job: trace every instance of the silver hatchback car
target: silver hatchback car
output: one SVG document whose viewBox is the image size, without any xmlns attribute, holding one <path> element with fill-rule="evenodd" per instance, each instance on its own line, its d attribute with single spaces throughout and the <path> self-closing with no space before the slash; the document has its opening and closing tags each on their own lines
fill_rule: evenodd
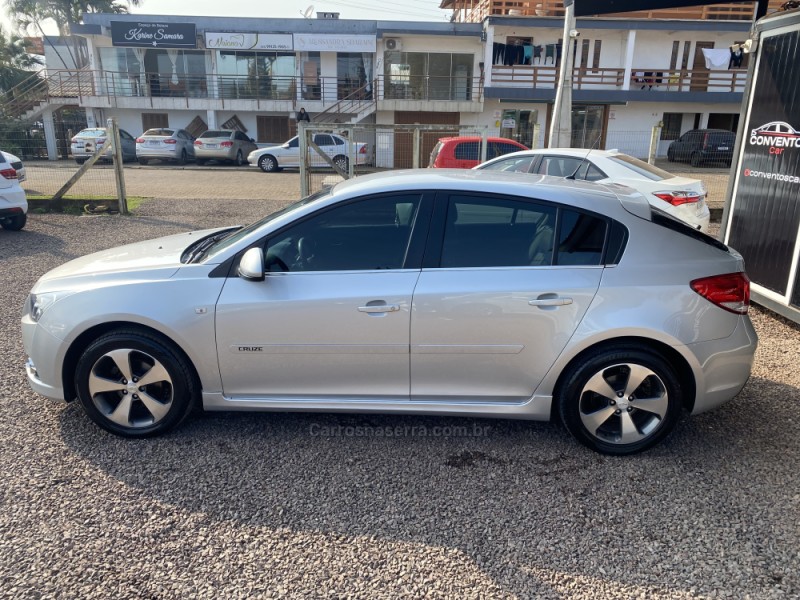
<svg viewBox="0 0 800 600">
<path fill-rule="evenodd" d="M 652 208 L 644 197 L 627 188 L 510 173 L 420 170 L 364 176 L 304 199 L 249 226 L 186 233 L 93 254 L 56 268 L 36 282 L 22 315 L 29 384 L 42 395 L 59 400 L 77 399 L 99 426 L 122 436 L 141 437 L 163 433 L 180 423 L 197 403 L 207 410 L 314 411 L 479 416 L 562 421 L 579 442 L 606 454 L 631 454 L 653 446 L 670 432 L 682 411 L 703 413 L 736 396 L 748 379 L 758 338 L 748 317 L 749 285 L 741 256 L 723 244 Z"/>
</svg>

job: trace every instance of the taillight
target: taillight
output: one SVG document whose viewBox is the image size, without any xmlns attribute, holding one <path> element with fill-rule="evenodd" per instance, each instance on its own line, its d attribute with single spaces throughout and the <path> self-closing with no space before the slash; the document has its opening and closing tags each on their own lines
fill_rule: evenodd
<svg viewBox="0 0 800 600">
<path fill-rule="evenodd" d="M 98 138 L 95 140 L 97 144 L 103 144 L 106 142 L 106 138 Z"/>
<path fill-rule="evenodd" d="M 71 139 L 71 143 L 77 143 L 78 139 L 77 137 L 72 137 Z"/>
<path fill-rule="evenodd" d="M 8 168 L 10 169 L 6 169 L 0 170 L 0 175 L 1 175 L 6 179 L 17 179 L 17 171 L 12 168 Z"/>
<path fill-rule="evenodd" d="M 201 141 L 199 140 L 195 140 L 194 143 L 195 146 L 201 146 L 203 145 Z"/>
<path fill-rule="evenodd" d="M 220 146 L 223 147 L 231 147 L 233 146 L 233 142 L 231 141 L 223 141 L 225 142 L 221 142 Z"/>
<path fill-rule="evenodd" d="M 359 154 L 365 154 L 367 153 L 367 149 L 366 144 L 360 147 Z"/>
<path fill-rule="evenodd" d="M 750 280 L 744 272 L 735 273 L 713 276 L 694 280 L 690 284 L 691 288 L 696 292 L 714 304 L 725 310 L 738 314 L 747 314 L 750 301 Z"/>
<path fill-rule="evenodd" d="M 674 206 L 678 206 L 680 205 L 699 202 L 702 197 L 702 195 L 696 192 L 686 191 L 663 191 L 659 192 L 654 192 L 655 196 L 665 201 Z"/>
<path fill-rule="evenodd" d="M 145 142 L 146 141 L 142 138 L 137 138 L 136 141 L 136 143 L 140 144 Z"/>
<path fill-rule="evenodd" d="M 168 144 L 175 144 L 178 142 L 174 139 L 170 139 L 161 140 L 165 143 Z"/>
</svg>

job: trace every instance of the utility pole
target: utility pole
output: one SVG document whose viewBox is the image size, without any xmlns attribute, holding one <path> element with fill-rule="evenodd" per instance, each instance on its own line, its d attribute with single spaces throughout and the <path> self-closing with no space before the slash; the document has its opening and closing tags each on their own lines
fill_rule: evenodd
<svg viewBox="0 0 800 600">
<path fill-rule="evenodd" d="M 576 22 L 574 0 L 564 0 L 565 13 L 562 43 L 562 54 L 555 100 L 550 127 L 548 147 L 562 147 L 567 148 L 571 146 L 572 122 L 572 86 L 574 66 L 574 54 L 573 50 L 574 40 L 580 35 L 576 28 Z"/>
</svg>

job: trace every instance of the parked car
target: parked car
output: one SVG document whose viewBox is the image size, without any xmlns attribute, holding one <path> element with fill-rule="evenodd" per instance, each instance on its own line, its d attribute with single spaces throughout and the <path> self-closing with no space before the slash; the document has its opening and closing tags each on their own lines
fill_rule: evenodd
<svg viewBox="0 0 800 600">
<path fill-rule="evenodd" d="M 88 128 L 81 131 L 71 139 L 71 154 L 78 164 L 82 164 L 95 153 L 96 149 L 102 145 L 106 145 L 107 148 L 99 160 L 108 161 L 112 161 L 111 144 L 106 144 L 109 135 L 107 129 L 102 127 L 98 128 Z M 123 129 L 119 129 L 123 158 L 123 162 L 136 160 L 136 142 L 132 135 Z"/>
<path fill-rule="evenodd" d="M 0 225 L 3 229 L 15 231 L 21 230 L 26 225 L 28 207 L 26 193 L 19 183 L 18 172 L 14 165 L 22 163 L 15 156 L 5 152 L 0 152 Z"/>
<path fill-rule="evenodd" d="M 184 233 L 100 252 L 64 264 L 38 279 L 23 309 L 22 324 L 29 383 L 36 392 L 60 401 L 78 398 L 86 413 L 101 427 L 121 436 L 144 437 L 162 433 L 179 424 L 197 404 L 208 410 L 256 410 L 434 414 L 547 420 L 556 415 L 579 441 L 600 452 L 629 455 L 662 441 L 684 412 L 705 413 L 735 396 L 748 380 L 757 341 L 748 313 L 749 283 L 740 254 L 650 206 L 643 196 L 624 187 L 510 173 L 417 170 L 376 174 L 352 179 L 295 203 L 248 226 Z"/>
<path fill-rule="evenodd" d="M 455 168 L 468 169 L 477 166 L 481 161 L 481 148 L 482 138 L 478 136 L 461 136 L 440 138 L 431 153 L 428 167 L 437 168 Z M 494 137 L 488 137 L 487 142 L 486 160 L 490 160 L 498 156 L 529 149 L 527 147 L 511 139 Z"/>
<path fill-rule="evenodd" d="M 677 176 L 638 159 L 614 150 L 596 150 L 551 148 L 524 151 L 506 155 L 484 163 L 474 168 L 482 170 L 509 171 L 551 175 L 561 177 L 573 176 L 577 179 L 602 183 L 614 183 L 629 186 L 643 194 L 654 207 L 668 213 L 705 233 L 709 231 L 710 213 L 707 203 L 707 189 L 701 180 Z"/>
<path fill-rule="evenodd" d="M 287 167 L 300 167 L 299 137 L 295 136 L 283 144 L 255 150 L 247 158 L 250 166 L 258 166 L 263 172 L 274 172 Z M 342 136 L 330 133 L 314 133 L 312 140 L 341 170 L 345 171 L 349 169 L 348 153 L 349 155 L 348 140 Z M 357 165 L 367 164 L 369 159 L 368 144 L 361 142 L 352 142 L 355 146 L 352 150 Z M 324 167 L 329 165 L 320 154 L 309 147 L 308 153 L 310 166 L 319 167 Z"/>
<path fill-rule="evenodd" d="M 766 135 L 776 137 L 780 137 L 795 138 L 800 137 L 800 131 L 796 130 L 791 124 L 783 121 L 773 121 L 752 130 L 751 136 Z"/>
<path fill-rule="evenodd" d="M 730 167 L 732 160 L 736 136 L 734 132 L 717 129 L 698 129 L 687 132 L 669 145 L 667 157 L 670 162 L 679 161 L 689 161 L 693 167 L 699 167 L 711 163 L 724 163 Z"/>
<path fill-rule="evenodd" d="M 238 166 L 245 165 L 245 158 L 257 147 L 253 140 L 240 131 L 236 130 L 208 130 L 194 141 L 194 147 L 197 165 L 202 165 L 211 160 L 230 162 Z"/>
<path fill-rule="evenodd" d="M 194 144 L 195 138 L 184 129 L 164 128 L 153 128 L 146 131 L 136 139 L 136 151 L 139 163 L 145 166 L 152 159 L 166 160 L 184 164 L 195 156 Z"/>
<path fill-rule="evenodd" d="M 14 155 L 8 152 L 0 151 L 0 153 L 6 162 L 10 164 L 11 168 L 15 169 L 17 176 L 17 181 L 21 183 L 26 180 L 26 172 L 25 168 L 21 159 Z"/>
</svg>

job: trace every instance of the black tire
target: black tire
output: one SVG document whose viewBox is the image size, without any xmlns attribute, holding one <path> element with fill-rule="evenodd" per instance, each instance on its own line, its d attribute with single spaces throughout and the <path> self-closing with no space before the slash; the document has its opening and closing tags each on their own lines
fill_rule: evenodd
<svg viewBox="0 0 800 600">
<path fill-rule="evenodd" d="M 690 158 L 690 163 L 692 167 L 700 167 L 702 164 L 702 159 L 699 153 L 697 152 L 693 152 Z"/>
<path fill-rule="evenodd" d="M 234 161 L 234 164 L 239 167 L 244 165 L 244 159 L 241 150 L 240 150 L 238 151 L 237 152 L 236 157 Z"/>
<path fill-rule="evenodd" d="M 86 162 L 87 158 L 76 158 L 75 160 L 78 165 L 81 165 Z"/>
<path fill-rule="evenodd" d="M 206 164 L 207 160 L 205 159 L 203 159 L 197 158 L 196 161 L 195 161 L 198 166 L 202 166 Z"/>
<path fill-rule="evenodd" d="M 185 165 L 187 161 L 188 156 L 186 150 L 182 148 L 181 154 L 178 160 L 177 159 L 177 164 L 181 165 Z"/>
<path fill-rule="evenodd" d="M 259 168 L 264 172 L 269 173 L 278 171 L 278 162 L 273 156 L 269 155 L 265 155 L 259 158 L 258 163 Z"/>
<path fill-rule="evenodd" d="M 18 231 L 24 228 L 27 220 L 27 216 L 24 212 L 23 214 L 16 215 L 9 217 L 4 218 L 0 223 L 3 229 L 11 231 Z"/>
<path fill-rule="evenodd" d="M 139 164 L 144 166 L 148 165 L 148 159 L 143 158 L 139 158 L 138 160 Z"/>
<path fill-rule="evenodd" d="M 349 161 L 347 157 L 343 155 L 338 155 L 333 158 L 333 163 L 337 165 L 341 170 L 347 172 L 349 168 Z"/>
<path fill-rule="evenodd" d="M 667 156 L 668 163 L 669 162 L 675 162 L 675 157 L 674 152 L 670 149 L 668 149 Z"/>
<path fill-rule="evenodd" d="M 611 455 L 630 455 L 647 450 L 664 439 L 674 427 L 680 415 L 682 404 L 681 385 L 673 368 L 661 355 L 643 346 L 634 345 L 611 347 L 588 356 L 569 367 L 565 374 L 555 398 L 561 419 L 568 431 L 582 444 L 598 452 Z M 641 383 L 630 383 L 632 372 Z M 588 388 L 609 390 L 608 394 L 599 393 Z M 612 389 L 616 392 L 616 397 L 610 398 Z M 623 439 L 627 434 L 629 441 Z"/>
<path fill-rule="evenodd" d="M 150 333 L 134 329 L 120 329 L 101 336 L 84 351 L 76 366 L 76 385 L 78 398 L 87 414 L 96 424 L 110 432 L 123 437 L 142 438 L 163 434 L 181 423 L 190 412 L 199 396 L 200 386 L 186 358 L 169 342 Z M 164 367 L 155 371 L 155 380 L 138 388 L 137 376 L 144 380 L 155 366 Z M 129 382 L 119 365 L 126 363 L 131 378 Z M 110 417 L 116 412 L 120 412 L 115 420 Z M 115 359 L 108 355 L 116 352 Z M 165 371 L 165 379 L 159 379 Z M 93 384 L 96 391 L 90 391 Z"/>
</svg>

